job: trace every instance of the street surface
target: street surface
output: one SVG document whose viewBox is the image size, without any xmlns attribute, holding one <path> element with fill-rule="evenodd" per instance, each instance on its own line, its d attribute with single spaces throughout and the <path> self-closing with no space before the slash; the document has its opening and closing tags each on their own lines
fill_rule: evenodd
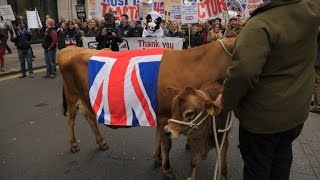
<svg viewBox="0 0 320 180">
<path fill-rule="evenodd" d="M 98 149 L 93 135 L 85 119 L 79 115 L 76 122 L 76 137 L 80 146 L 80 153 L 72 154 L 69 150 L 67 131 L 67 122 L 65 117 L 61 115 L 62 89 L 62 82 L 60 73 L 56 79 L 44 79 L 45 72 L 38 70 L 34 79 L 26 78 L 18 80 L 17 75 L 0 77 L 0 179 L 25 179 L 40 180 L 44 179 L 75 180 L 81 179 L 134 180 L 158 180 L 165 179 L 160 168 L 155 165 L 152 158 L 155 140 L 155 129 L 138 127 L 134 128 L 113 130 L 102 125 L 98 125 L 100 129 L 110 146 L 110 150 L 103 152 Z M 311 113 L 300 137 L 294 143 L 294 160 L 290 179 L 297 180 L 313 180 L 320 179 L 320 115 Z M 185 150 L 185 137 L 174 141 L 170 157 L 173 172 L 178 180 L 186 179 L 186 171 L 188 167 L 189 154 Z M 239 150 L 237 136 L 238 121 L 236 121 L 229 136 L 230 142 L 228 154 L 228 170 L 230 179 L 242 179 L 242 161 Z M 212 179 L 214 166 L 216 158 L 215 150 L 213 150 L 205 161 L 201 162 L 196 175 L 199 180 L 205 180 Z M 43 59 L 39 59 L 42 52 L 41 46 L 35 46 L 34 51 L 39 53 L 35 61 L 43 65 Z M 13 57 L 5 60 L 13 62 L 18 60 Z M 14 69 L 14 62 L 10 69 Z"/>
</svg>

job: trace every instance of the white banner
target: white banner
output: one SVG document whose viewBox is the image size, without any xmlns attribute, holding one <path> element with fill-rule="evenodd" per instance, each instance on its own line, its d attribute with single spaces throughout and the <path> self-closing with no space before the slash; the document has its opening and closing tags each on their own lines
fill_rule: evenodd
<svg viewBox="0 0 320 180">
<path fill-rule="evenodd" d="M 172 5 L 170 9 L 170 19 L 171 21 L 175 21 L 180 22 L 181 20 L 181 6 L 179 5 Z"/>
<path fill-rule="evenodd" d="M 181 8 L 181 20 L 182 24 L 194 23 L 198 23 L 199 19 L 198 18 L 198 9 L 196 5 L 183 5 Z"/>
<path fill-rule="evenodd" d="M 197 4 L 198 8 L 198 19 L 203 21 L 212 19 L 216 17 L 218 17 L 222 18 L 224 12 L 227 12 L 227 5 L 225 0 L 198 0 L 196 4 Z"/>
<path fill-rule="evenodd" d="M 35 11 L 27 11 L 27 18 L 28 28 L 39 28 L 40 25 L 39 25 L 38 21 L 37 12 Z"/>
<path fill-rule="evenodd" d="M 246 19 L 247 18 L 249 18 L 250 17 L 250 13 L 256 9 L 259 5 L 263 3 L 263 0 L 247 0 L 247 8 L 245 12 Z"/>
<path fill-rule="evenodd" d="M 159 38 L 147 37 L 149 38 L 137 37 L 133 37 L 131 38 L 125 38 L 123 42 L 119 45 L 120 49 L 120 51 L 124 51 L 134 49 L 143 49 L 158 48 L 179 49 L 181 50 L 183 46 L 183 42 L 182 38 L 173 38 L 169 37 Z M 96 42 L 95 37 L 83 37 L 83 44 L 85 48 L 95 49 L 96 48 L 98 43 Z"/>
<path fill-rule="evenodd" d="M 2 5 L 4 6 L 0 6 L 0 13 L 3 18 L 4 21 L 9 21 L 7 20 L 11 21 L 14 21 L 15 19 L 15 18 L 11 5 Z"/>
<path fill-rule="evenodd" d="M 139 16 L 143 18 L 144 20 L 148 14 L 152 11 L 152 3 L 140 3 Z"/>
</svg>

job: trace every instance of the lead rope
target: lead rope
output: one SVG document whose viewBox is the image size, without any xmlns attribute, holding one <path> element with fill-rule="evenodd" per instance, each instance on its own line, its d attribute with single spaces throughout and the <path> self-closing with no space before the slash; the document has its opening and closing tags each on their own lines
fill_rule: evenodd
<svg viewBox="0 0 320 180">
<path fill-rule="evenodd" d="M 217 151 L 217 155 L 218 157 L 215 165 L 214 176 L 213 180 L 219 180 L 221 175 L 221 153 L 227 133 L 231 128 L 233 123 L 234 118 L 233 117 L 233 111 L 229 111 L 228 113 L 227 120 L 225 125 L 225 129 L 219 129 L 218 132 L 220 132 L 224 133 L 222 138 L 221 145 L 220 147 L 219 145 L 216 128 L 216 121 L 215 116 L 212 116 L 213 124 L 213 129 L 215 141 Z"/>
<path fill-rule="evenodd" d="M 228 55 L 232 57 L 233 55 L 233 54 L 229 52 L 223 43 L 222 40 L 218 39 L 217 41 L 220 43 L 224 50 Z"/>
</svg>

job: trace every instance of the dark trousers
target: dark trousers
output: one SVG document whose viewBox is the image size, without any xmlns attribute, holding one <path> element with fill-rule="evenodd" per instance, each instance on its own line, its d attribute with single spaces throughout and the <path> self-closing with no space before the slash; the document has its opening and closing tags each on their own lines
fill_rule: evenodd
<svg viewBox="0 0 320 180">
<path fill-rule="evenodd" d="M 239 131 L 239 135 L 240 149 L 242 157 L 244 161 L 244 180 L 289 180 L 291 166 L 293 157 L 292 152 L 292 143 L 299 135 L 303 127 L 303 124 L 292 129 L 280 133 L 270 134 L 257 134 L 250 132 L 246 130 L 240 126 Z"/>
<path fill-rule="evenodd" d="M 56 75 L 57 74 L 56 71 L 56 48 L 55 48 L 48 50 L 49 49 L 44 49 L 45 59 L 46 64 L 47 68 L 47 74 L 48 76 L 52 75 Z"/>
<path fill-rule="evenodd" d="M 31 48 L 30 48 L 26 50 L 20 49 L 18 49 L 19 61 L 20 61 L 21 71 L 22 75 L 25 75 L 26 73 L 25 63 L 26 61 L 28 65 L 28 69 L 30 74 L 33 73 L 32 59 L 31 56 Z"/>
</svg>

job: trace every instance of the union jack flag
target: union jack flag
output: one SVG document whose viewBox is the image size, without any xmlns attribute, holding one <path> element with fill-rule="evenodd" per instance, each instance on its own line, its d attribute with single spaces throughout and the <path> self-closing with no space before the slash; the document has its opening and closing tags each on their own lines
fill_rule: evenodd
<svg viewBox="0 0 320 180">
<path fill-rule="evenodd" d="M 122 126 L 148 126 L 155 127 L 156 125 L 157 83 L 160 63 L 165 49 L 145 49 L 143 50 L 134 50 L 119 52 L 102 51 L 90 58 L 88 65 L 89 87 L 89 93 L 91 105 L 98 122 L 109 125 Z"/>
<path fill-rule="evenodd" d="M 161 14 L 164 14 L 165 9 L 164 2 L 154 2 L 153 5 L 153 10 Z"/>
<path fill-rule="evenodd" d="M 227 2 L 228 10 L 230 10 L 238 12 L 245 12 L 247 7 L 247 5 L 246 0 L 228 0 Z"/>
</svg>

